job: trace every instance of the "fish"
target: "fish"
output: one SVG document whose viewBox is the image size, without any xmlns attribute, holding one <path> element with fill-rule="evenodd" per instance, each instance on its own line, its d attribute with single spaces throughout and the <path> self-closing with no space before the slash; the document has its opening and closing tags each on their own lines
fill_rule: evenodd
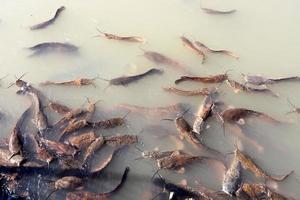
<svg viewBox="0 0 300 200">
<path fill-rule="evenodd" d="M 120 147 L 120 146 L 133 144 L 138 142 L 138 136 L 136 135 L 115 135 L 113 136 L 105 136 L 104 139 L 106 145 L 114 147 Z"/>
<path fill-rule="evenodd" d="M 244 183 L 241 188 L 239 192 L 239 195 L 242 195 L 243 193 L 249 197 L 249 199 L 254 200 L 266 199 L 275 200 L 292 200 L 293 198 L 283 196 L 283 195 L 273 191 L 273 190 L 269 188 L 265 185 L 261 184 L 254 184 Z"/>
<path fill-rule="evenodd" d="M 267 88 L 258 88 L 250 87 L 244 84 L 239 83 L 235 81 L 228 79 L 226 81 L 228 85 L 232 88 L 233 88 L 234 92 L 237 93 L 241 91 L 243 91 L 249 93 L 264 93 L 272 95 L 270 96 L 278 97 L 278 94 L 274 93 L 273 91 Z"/>
<path fill-rule="evenodd" d="M 74 80 L 63 81 L 59 82 L 51 81 L 47 81 L 40 83 L 40 85 L 45 86 L 53 85 L 60 86 L 74 86 L 78 87 L 85 86 L 94 85 L 92 86 L 96 87 L 95 82 L 96 79 L 98 79 L 98 75 L 97 77 L 91 78 L 78 78 Z"/>
<path fill-rule="evenodd" d="M 184 36 L 181 36 L 180 38 L 184 46 L 194 51 L 195 53 L 196 51 L 196 54 L 201 56 L 202 58 L 202 65 L 205 62 L 206 58 L 205 54 L 201 50 L 196 47 L 194 43 Z"/>
<path fill-rule="evenodd" d="M 206 122 L 205 124 L 206 119 L 210 116 L 210 115 L 212 111 L 212 108 L 214 104 L 215 99 L 214 98 L 215 94 L 211 93 L 212 94 L 207 95 L 204 99 L 199 108 L 195 116 L 195 119 L 193 125 L 193 132 L 199 134 L 204 130 Z"/>
<path fill-rule="evenodd" d="M 175 120 L 175 125 L 178 132 L 181 140 L 185 140 L 187 141 L 194 146 L 204 151 L 209 153 L 221 161 L 221 162 L 226 163 L 225 160 L 225 156 L 220 152 L 207 146 L 200 141 L 196 135 L 195 131 L 194 133 L 192 129 L 192 128 L 186 120 L 181 116 L 182 117 L 177 117 Z"/>
<path fill-rule="evenodd" d="M 86 164 L 89 160 L 92 155 L 98 150 L 101 148 L 105 141 L 103 136 L 100 136 L 98 137 L 90 144 L 85 152 L 85 153 L 83 157 L 83 165 L 87 165 Z"/>
<path fill-rule="evenodd" d="M 65 143 L 72 146 L 76 147 L 77 149 L 81 149 L 89 145 L 90 144 L 96 139 L 96 135 L 93 131 L 89 131 L 75 136 L 70 136 Z"/>
<path fill-rule="evenodd" d="M 124 172 L 122 178 L 120 182 L 115 188 L 108 192 L 102 193 L 96 193 L 85 191 L 68 192 L 66 196 L 66 200 L 103 200 L 108 198 L 121 189 L 125 182 L 127 178 L 129 171 L 129 167 L 127 167 Z"/>
<path fill-rule="evenodd" d="M 152 68 L 143 73 L 137 75 L 127 76 L 123 76 L 111 79 L 110 80 L 101 78 L 100 79 L 108 82 L 110 84 L 106 87 L 108 87 L 112 85 L 119 85 L 126 86 L 137 81 L 138 81 L 143 78 L 150 75 L 158 74 L 162 74 L 163 72 L 163 70 L 155 68 Z"/>
<path fill-rule="evenodd" d="M 228 77 L 227 73 L 223 74 L 211 75 L 205 77 L 203 76 L 181 76 L 179 79 L 175 80 L 175 84 L 178 84 L 185 81 L 190 81 L 206 83 L 221 83 L 228 79 Z"/>
<path fill-rule="evenodd" d="M 167 106 L 161 107 L 144 107 L 135 105 L 127 104 L 120 104 L 115 107 L 118 108 L 129 110 L 131 112 L 140 113 L 148 116 L 159 116 L 170 115 L 173 113 L 178 113 L 182 111 L 183 111 L 183 107 L 184 107 L 182 103 L 178 103 Z"/>
<path fill-rule="evenodd" d="M 236 9 L 229 10 L 225 11 L 208 8 L 202 7 L 200 8 L 205 12 L 209 14 L 231 14 L 236 12 Z"/>
<path fill-rule="evenodd" d="M 48 105 L 49 108 L 58 114 L 63 115 L 67 114 L 67 113 L 71 112 L 72 109 L 67 106 L 61 104 L 56 102 L 52 102 L 52 100 Z"/>
<path fill-rule="evenodd" d="M 53 42 L 43 42 L 28 48 L 30 50 L 34 52 L 29 56 L 31 57 L 48 54 L 49 53 L 57 52 L 58 53 L 74 53 L 78 52 L 78 47 L 74 45 L 69 43 Z"/>
<path fill-rule="evenodd" d="M 98 29 L 97 30 L 101 34 L 94 37 L 98 37 L 102 36 L 106 38 L 106 39 L 122 41 L 130 42 L 134 42 L 143 43 L 145 42 L 145 38 L 138 36 L 121 36 L 117 35 L 104 32 Z"/>
<path fill-rule="evenodd" d="M 189 90 L 184 90 L 173 87 L 164 87 L 163 90 L 167 92 L 173 93 L 181 96 L 199 96 L 208 95 L 212 92 L 216 90 L 216 88 L 203 88 L 195 90 L 187 91 Z"/>
<path fill-rule="evenodd" d="M 268 115 L 264 113 L 252 110 L 245 108 L 231 108 L 223 111 L 221 114 L 222 119 L 227 122 L 232 123 L 236 123 L 243 119 L 251 117 L 256 117 L 264 121 L 274 123 L 279 123 L 281 122 Z"/>
<path fill-rule="evenodd" d="M 12 157 L 18 154 L 21 154 L 22 156 L 22 144 L 21 137 L 23 136 L 21 132 L 21 129 L 25 119 L 28 115 L 30 111 L 31 106 L 25 110 L 18 120 L 13 129 L 9 138 L 8 146 L 9 150 L 10 151 L 12 155 L 10 156 Z"/>
<path fill-rule="evenodd" d="M 173 199 L 186 199 L 190 198 L 195 199 L 201 199 L 199 194 L 196 192 L 185 187 L 178 185 L 177 185 L 166 180 L 161 177 L 157 178 L 154 178 L 152 182 L 154 185 L 159 187 L 168 192 L 170 197 L 174 196 L 173 197 L 175 198 L 169 198 L 170 200 Z"/>
<path fill-rule="evenodd" d="M 33 30 L 43 29 L 54 23 L 56 20 L 65 9 L 65 6 L 61 6 L 61 7 L 57 9 L 54 16 L 50 19 L 41 23 L 31 26 L 30 29 Z"/>
<path fill-rule="evenodd" d="M 266 179 L 279 182 L 283 181 L 291 175 L 294 171 L 290 171 L 288 174 L 280 176 L 273 176 L 268 174 L 255 163 L 251 157 L 240 150 L 236 147 L 235 154 L 237 158 L 241 163 L 243 167 L 244 168 L 249 170 L 253 173 L 254 173 L 256 177 L 262 177 Z"/>
<path fill-rule="evenodd" d="M 162 54 L 154 51 L 147 51 L 142 49 L 140 49 L 144 51 L 144 57 L 150 61 L 158 65 L 166 65 L 167 67 L 171 67 L 175 70 L 190 74 L 192 74 L 188 71 L 187 71 L 186 67 L 182 64 L 177 61 Z"/>
<path fill-rule="evenodd" d="M 213 53 L 224 54 L 232 57 L 236 59 L 239 59 L 239 56 L 232 52 L 227 50 L 222 49 L 218 50 L 212 49 L 208 47 L 204 44 L 198 41 L 195 41 L 195 44 L 198 48 L 203 49 L 208 52 Z"/>
<path fill-rule="evenodd" d="M 248 75 L 242 74 L 243 77 L 247 84 L 248 83 L 249 83 L 253 85 L 264 85 L 273 84 L 278 82 L 291 81 L 299 81 L 300 79 L 300 77 L 298 76 L 294 76 L 278 78 L 268 78 L 258 75 Z"/>
<path fill-rule="evenodd" d="M 236 193 L 241 186 L 242 182 L 242 166 L 240 161 L 237 157 L 236 153 L 235 152 L 235 157 L 232 162 L 229 168 L 226 172 L 223 179 L 222 187 L 222 191 L 231 196 L 236 196 Z"/>
</svg>

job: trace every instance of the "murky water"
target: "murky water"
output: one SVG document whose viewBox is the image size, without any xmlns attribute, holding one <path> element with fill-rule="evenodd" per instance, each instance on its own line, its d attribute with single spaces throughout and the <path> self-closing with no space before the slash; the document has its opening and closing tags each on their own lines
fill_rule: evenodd
<svg viewBox="0 0 300 200">
<path fill-rule="evenodd" d="M 16 88 L 5 89 L 14 79 L 14 75 L 18 76 L 26 72 L 24 79 L 36 86 L 51 100 L 56 100 L 74 108 L 83 105 L 86 96 L 94 100 L 100 99 L 104 101 L 98 105 L 96 119 L 124 115 L 124 111 L 107 112 L 115 104 L 124 103 L 153 107 L 165 106 L 180 102 L 190 105 L 194 113 L 204 97 L 180 97 L 163 91 L 161 87 L 173 85 L 173 81 L 183 74 L 163 66 L 157 66 L 144 58 L 138 44 L 109 40 L 99 37 L 92 37 L 98 34 L 96 28 L 111 33 L 122 35 L 137 35 L 145 37 L 147 42 L 142 45 L 143 49 L 156 51 L 169 56 L 186 65 L 187 69 L 198 75 L 207 75 L 225 72 L 230 69 L 230 77 L 241 82 L 241 73 L 250 74 L 261 74 L 268 77 L 281 77 L 300 74 L 299 48 L 300 49 L 299 29 L 300 17 L 299 11 L 300 2 L 296 0 L 281 1 L 277 0 L 254 1 L 222 0 L 209 1 L 189 0 L 157 0 L 147 1 L 135 0 L 119 1 L 115 0 L 107 1 L 68 1 L 2 0 L 0 8 L 0 60 L 1 76 L 9 73 L 9 76 L 1 81 L 0 107 L 5 116 L 1 121 L 2 137 L 8 135 L 17 118 L 30 102 L 26 98 L 15 95 Z M 280 83 L 269 88 L 280 94 L 279 98 L 261 94 L 235 94 L 226 84 L 222 85 L 222 98 L 227 104 L 237 107 L 245 107 L 267 113 L 277 119 L 292 122 L 291 124 L 276 126 L 256 121 L 247 126 L 247 134 L 264 148 L 260 151 L 246 141 L 241 140 L 244 150 L 254 158 L 265 169 L 274 174 L 283 174 L 291 170 L 296 170 L 292 176 L 276 186 L 276 190 L 300 200 L 299 182 L 300 178 L 299 141 L 299 116 L 285 113 L 292 109 L 287 102 L 287 98 L 300 107 L 298 88 L 300 83 Z M 111 199 L 144 199 L 143 195 L 149 188 L 149 183 L 156 168 L 153 162 L 133 160 L 140 155 L 136 149 L 130 148 L 119 154 L 105 171 L 110 179 L 93 180 L 88 183 L 89 187 L 97 191 L 109 190 L 117 183 L 126 165 L 131 167 L 129 178 L 124 187 Z M 169 137 L 158 139 L 159 131 L 151 131 L 147 126 L 154 124 L 161 125 L 173 135 L 177 135 L 173 122 L 161 121 L 159 117 L 152 118 L 141 117 L 132 113 L 127 117 L 127 126 L 107 131 L 97 131 L 105 135 L 120 133 L 139 134 L 145 150 L 150 150 L 157 147 L 164 151 L 176 148 L 174 140 Z M 69 80 L 82 77 L 94 77 L 98 75 L 106 79 L 143 72 L 152 67 L 159 67 L 165 70 L 164 76 L 152 76 L 126 87 L 111 86 L 106 91 L 107 82 L 96 80 L 97 87 L 39 87 L 38 83 L 45 80 Z M 221 189 L 222 175 L 210 167 L 200 163 L 196 163 L 186 167 L 185 175 L 169 171 L 160 173 L 175 183 L 187 178 L 189 186 L 197 187 L 197 182 L 216 191 Z M 206 144 L 224 152 L 231 152 L 236 138 L 228 129 L 224 138 L 220 125 L 212 118 L 209 122 L 210 128 L 206 130 L 201 137 Z M 190 50 L 184 47 L 179 39 L 183 34 L 192 39 L 198 40 L 213 48 L 223 48 L 233 51 L 241 57 L 237 60 L 227 56 L 209 54 L 206 63 L 201 65 L 201 59 Z M 55 54 L 37 57 L 28 57 L 31 52 L 26 48 L 41 42 L 53 42 L 70 42 L 79 47 L 79 54 L 74 56 Z M 54 24 L 43 30 L 29 31 L 30 26 L 48 19 L 61 4 L 67 8 Z M 210 15 L 203 12 L 201 6 L 224 10 L 237 9 L 236 13 L 228 15 Z M 207 85 L 195 83 L 185 83 L 177 86 L 186 89 L 196 89 Z M 199 153 L 187 143 L 183 143 L 185 150 L 195 154 Z M 253 177 L 248 176 L 245 181 L 252 181 Z M 51 121 L 59 116 L 51 115 Z M 64 193 L 60 192 L 57 196 L 64 197 Z M 192 115 L 187 117 L 192 124 Z"/>
</svg>

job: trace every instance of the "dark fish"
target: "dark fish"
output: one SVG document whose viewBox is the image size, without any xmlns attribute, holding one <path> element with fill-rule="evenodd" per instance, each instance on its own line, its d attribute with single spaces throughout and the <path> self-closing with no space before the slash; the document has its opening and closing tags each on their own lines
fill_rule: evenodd
<svg viewBox="0 0 300 200">
<path fill-rule="evenodd" d="M 35 52 L 30 56 L 36 56 L 45 54 L 53 52 L 66 53 L 74 53 L 78 51 L 78 47 L 74 45 L 69 43 L 51 42 L 43 42 L 45 43 L 40 43 L 27 49 L 31 50 Z"/>
<path fill-rule="evenodd" d="M 205 8 L 201 7 L 202 10 L 209 14 L 230 14 L 236 12 L 236 9 L 229 10 L 225 11 L 217 10 L 209 8 Z"/>
<path fill-rule="evenodd" d="M 203 88 L 195 90 L 190 91 L 186 90 L 182 90 L 174 87 L 164 87 L 163 90 L 169 92 L 182 96 L 199 96 L 208 95 L 214 91 L 217 89 L 215 88 Z"/>
<path fill-rule="evenodd" d="M 52 16 L 54 17 L 44 22 L 31 26 L 30 29 L 33 30 L 41 29 L 45 28 L 50 25 L 54 23 L 55 21 L 59 16 L 64 9 L 65 11 L 65 7 L 63 6 L 61 6 L 61 7 L 57 9 L 54 16 Z"/>
<path fill-rule="evenodd" d="M 279 78 L 266 78 L 262 76 L 258 75 L 248 75 L 242 74 L 246 82 L 254 85 L 262 85 L 273 84 L 278 82 L 289 81 L 299 81 L 300 79 L 300 77 L 299 76 L 295 76 Z"/>
<path fill-rule="evenodd" d="M 108 192 L 102 193 L 96 193 L 85 191 L 68 192 L 66 198 L 66 200 L 103 200 L 108 198 L 114 194 L 115 192 L 119 191 L 124 184 L 127 178 L 129 172 L 129 168 L 128 166 L 125 170 L 121 180 L 119 184 L 112 190 Z"/>
<path fill-rule="evenodd" d="M 22 135 L 21 130 L 23 123 L 25 119 L 28 115 L 31 107 L 30 107 L 25 110 L 25 111 L 18 120 L 16 124 L 13 129 L 9 138 L 9 151 L 10 151 L 12 155 L 10 156 L 12 157 L 18 154 L 22 154 L 22 143 L 21 139 Z"/>
<path fill-rule="evenodd" d="M 195 45 L 199 47 L 197 48 L 200 48 L 201 50 L 201 48 L 208 52 L 212 53 L 216 53 L 223 54 L 233 57 L 233 58 L 238 59 L 239 57 L 234 53 L 230 51 L 221 49 L 222 50 L 215 50 L 208 47 L 202 43 L 198 41 L 195 41 Z"/>
<path fill-rule="evenodd" d="M 225 74 L 211 75 L 206 77 L 194 76 L 181 76 L 179 79 L 175 80 L 175 84 L 178 84 L 185 81 L 192 81 L 206 83 L 220 83 L 228 79 L 228 76 L 226 72 Z"/>
<path fill-rule="evenodd" d="M 194 191 L 190 190 L 186 188 L 175 184 L 167 181 L 161 177 L 157 178 L 154 178 L 152 182 L 153 182 L 153 184 L 161 188 L 162 188 L 170 194 L 170 196 L 176 197 L 171 199 L 186 199 L 190 198 L 195 199 L 201 199 L 198 193 Z"/>
<path fill-rule="evenodd" d="M 164 71 L 159 69 L 153 68 L 143 73 L 138 75 L 128 76 L 123 76 L 116 78 L 108 80 L 107 79 L 103 79 L 101 80 L 108 81 L 109 85 L 107 86 L 114 85 L 119 85 L 126 86 L 143 78 L 149 75 L 160 74 L 164 73 L 162 72 Z"/>
<path fill-rule="evenodd" d="M 242 181 L 242 168 L 240 160 L 237 157 L 236 153 L 235 152 L 235 157 L 232 162 L 231 165 L 227 171 L 224 176 L 222 187 L 222 191 L 232 196 L 236 196 L 236 194 L 237 190 L 241 187 Z"/>
<path fill-rule="evenodd" d="M 138 42 L 142 43 L 146 41 L 145 40 L 143 37 L 135 36 L 120 36 L 108 33 L 101 31 L 98 29 L 97 29 L 98 31 L 101 35 L 94 36 L 97 37 L 104 36 L 105 38 L 115 40 L 130 42 Z"/>
<path fill-rule="evenodd" d="M 195 52 L 202 57 L 202 63 L 204 63 L 206 58 L 205 54 L 199 49 L 196 47 L 194 43 L 184 36 L 181 36 L 180 38 L 183 43 L 184 46 L 191 49 Z"/>
</svg>

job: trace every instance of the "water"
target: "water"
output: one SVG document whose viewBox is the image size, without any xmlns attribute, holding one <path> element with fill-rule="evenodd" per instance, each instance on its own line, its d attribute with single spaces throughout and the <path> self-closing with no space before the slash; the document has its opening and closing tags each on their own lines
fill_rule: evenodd
<svg viewBox="0 0 300 200">
<path fill-rule="evenodd" d="M 2 75 L 9 74 L 2 82 L 0 105 L 6 119 L 1 120 L 3 137 L 8 135 L 17 118 L 30 102 L 26 98 L 15 96 L 15 88 L 5 89 L 8 84 L 14 80 L 14 75 L 18 76 L 26 72 L 25 80 L 29 81 L 52 100 L 56 100 L 74 108 L 81 106 L 87 96 L 94 100 L 102 99 L 97 117 L 105 118 L 121 115 L 125 112 L 101 112 L 101 109 L 108 108 L 120 103 L 126 103 L 149 107 L 164 106 L 178 102 L 189 103 L 195 112 L 204 97 L 181 97 L 162 91 L 161 87 L 173 85 L 173 81 L 183 73 L 162 66 L 157 66 L 143 58 L 139 45 L 93 37 L 98 34 L 96 28 L 111 33 L 122 35 L 136 35 L 145 37 L 147 41 L 141 48 L 162 53 L 183 63 L 195 74 L 204 75 L 222 73 L 231 68 L 230 77 L 241 82 L 240 73 L 251 74 L 259 74 L 270 77 L 281 77 L 300 74 L 298 56 L 300 40 L 298 36 L 300 32 L 299 24 L 300 20 L 298 9 L 300 2 L 296 0 L 291 0 L 284 2 L 277 0 L 253 1 L 221 0 L 209 1 L 187 0 L 159 0 L 147 1 L 135 0 L 119 1 L 115 0 L 109 1 L 41 1 L 1 0 L 0 14 L 0 66 Z M 245 107 L 267 113 L 277 119 L 294 122 L 284 126 L 276 126 L 255 121 L 247 127 L 249 136 L 260 143 L 265 149 L 261 153 L 247 142 L 242 141 L 244 150 L 254 158 L 264 169 L 274 174 L 283 174 L 291 170 L 296 170 L 290 178 L 279 184 L 277 190 L 296 198 L 300 199 L 299 182 L 300 165 L 298 153 L 300 149 L 298 143 L 299 116 L 295 114 L 285 115 L 291 108 L 287 102 L 287 98 L 300 107 L 300 94 L 296 92 L 299 83 L 283 83 L 269 87 L 280 94 L 280 98 L 256 94 L 235 94 L 226 85 L 222 86 L 223 98 L 226 103 L 238 107 Z M 129 179 L 122 190 L 111 199 L 141 199 L 143 192 L 149 190 L 150 179 L 156 168 L 153 162 L 133 160 L 140 155 L 133 147 L 118 155 L 104 172 L 121 174 L 127 164 L 132 168 Z M 104 78 L 111 78 L 143 72 L 152 67 L 160 67 L 165 69 L 165 75 L 149 77 L 127 87 L 118 87 L 112 86 L 103 92 L 108 83 L 98 80 L 96 82 L 97 87 L 66 88 L 62 87 L 39 87 L 38 83 L 45 80 L 69 80 L 81 77 L 94 77 L 98 75 Z M 183 179 L 187 179 L 190 186 L 196 186 L 196 181 L 214 190 L 220 190 L 222 175 L 217 174 L 208 166 L 197 163 L 187 167 L 185 175 L 174 172 L 162 172 L 168 179 L 178 182 Z M 80 47 L 79 56 L 49 55 L 29 59 L 30 52 L 26 48 L 41 42 L 50 41 L 69 42 Z M 201 59 L 190 50 L 183 47 L 179 38 L 183 34 L 192 39 L 198 40 L 213 48 L 225 48 L 240 55 L 239 61 L 227 56 L 209 54 L 205 64 L 201 64 Z M 209 122 L 211 128 L 205 131 L 202 137 L 206 144 L 224 152 L 232 151 L 235 138 L 229 132 L 224 139 L 221 127 L 212 118 Z M 158 119 L 142 118 L 130 113 L 126 127 L 106 131 L 102 134 L 128 133 L 137 134 L 150 123 L 162 125 L 176 136 L 176 130 L 173 123 L 163 122 Z M 168 138 L 157 140 L 150 131 L 143 131 L 140 135 L 146 151 L 157 147 L 164 151 L 176 148 L 174 142 Z M 67 8 L 54 24 L 43 30 L 29 31 L 30 26 L 48 19 L 61 4 Z M 112 188 L 119 180 L 120 175 L 111 180 L 105 179 L 87 183 L 94 189 L 101 191 Z M 237 9 L 236 13 L 229 15 L 209 15 L 200 10 L 200 6 L 226 10 Z M 177 87 L 192 89 L 206 86 L 203 84 L 185 83 Z M 185 143 L 187 151 L 199 153 Z M 58 118 L 51 115 L 51 120 Z M 63 192 L 57 195 L 63 197 Z M 193 117 L 189 116 L 190 123 Z"/>
</svg>

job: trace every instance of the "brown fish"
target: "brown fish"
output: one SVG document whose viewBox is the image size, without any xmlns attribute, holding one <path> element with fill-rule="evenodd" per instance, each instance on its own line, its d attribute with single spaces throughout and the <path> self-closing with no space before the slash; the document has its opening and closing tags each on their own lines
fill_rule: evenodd
<svg viewBox="0 0 300 200">
<path fill-rule="evenodd" d="M 178 84 L 185 81 L 192 81 L 206 83 L 220 83 L 228 79 L 228 76 L 226 72 L 225 74 L 221 74 L 206 76 L 207 77 L 195 76 L 181 76 L 179 79 L 175 80 L 175 84 Z"/>
<path fill-rule="evenodd" d="M 265 199 L 272 200 L 291 200 L 294 198 L 286 197 L 273 191 L 265 185 L 261 184 L 252 184 L 244 183 L 241 188 L 239 192 L 239 196 L 242 195 L 246 195 L 250 198 L 248 199 L 255 200 Z"/>
<path fill-rule="evenodd" d="M 81 149 L 87 146 L 93 142 L 96 138 L 96 134 L 92 131 L 88 131 L 90 132 L 83 133 L 75 136 L 71 136 L 67 139 L 66 144 L 68 144 L 77 148 L 77 149 Z"/>
<path fill-rule="evenodd" d="M 83 157 L 83 160 L 84 166 L 90 158 L 97 150 L 101 148 L 105 141 L 104 140 L 103 136 L 100 136 L 96 138 L 88 147 Z"/>
<path fill-rule="evenodd" d="M 182 96 L 200 96 L 207 95 L 216 90 L 216 88 L 203 88 L 195 90 L 193 90 L 191 91 L 178 89 L 174 87 L 164 87 L 163 90 L 169 92 Z"/>
<path fill-rule="evenodd" d="M 115 192 L 119 191 L 124 184 L 127 178 L 129 171 L 129 167 L 127 167 L 124 172 L 121 180 L 119 184 L 112 190 L 108 192 L 102 193 L 96 193 L 85 191 L 68 192 L 66 198 L 66 200 L 104 200 L 108 198 L 114 194 Z"/>
<path fill-rule="evenodd" d="M 87 113 L 85 117 L 86 120 L 89 121 L 91 120 L 95 112 L 96 108 L 96 104 L 101 101 L 103 100 L 100 100 L 93 102 L 89 100 L 91 99 L 87 98 L 87 104 L 88 102 L 86 109 Z"/>
<path fill-rule="evenodd" d="M 256 117 L 261 119 L 267 122 L 275 123 L 279 123 L 281 122 L 277 120 L 268 115 L 261 112 L 256 111 L 244 108 L 232 108 L 230 109 L 225 110 L 221 113 L 221 117 L 222 117 L 224 121 L 231 123 L 237 123 L 241 120 L 251 117 Z"/>
<path fill-rule="evenodd" d="M 31 134 L 29 134 L 30 137 L 34 144 L 36 153 L 36 159 L 37 159 L 41 161 L 45 162 L 49 165 L 54 159 L 54 157 L 46 150 L 44 146 L 39 144 L 35 137 Z"/>
<path fill-rule="evenodd" d="M 62 140 L 66 135 L 70 135 L 69 134 L 79 130 L 83 128 L 88 126 L 88 122 L 84 119 L 80 120 L 74 119 L 72 119 L 64 129 L 61 133 L 60 136 L 60 140 Z"/>
<path fill-rule="evenodd" d="M 48 120 L 46 115 L 44 114 L 40 99 L 37 93 L 33 90 L 29 90 L 25 92 L 28 94 L 32 97 L 33 102 L 35 106 L 34 111 L 34 120 L 33 120 L 39 131 L 40 132 L 43 134 L 48 128 Z"/>
<path fill-rule="evenodd" d="M 37 138 L 36 136 L 37 141 L 41 143 L 49 152 L 52 152 L 58 156 L 70 156 L 74 157 L 76 155 L 77 151 L 75 148 L 69 145 L 59 142 L 48 140 L 38 136 Z"/>
<path fill-rule="evenodd" d="M 106 144 L 113 147 L 120 147 L 120 146 L 133 144 L 137 142 L 138 142 L 138 136 L 136 135 L 118 135 L 116 136 L 108 136 L 104 137 L 105 144 Z"/>
<path fill-rule="evenodd" d="M 23 123 L 25 119 L 28 115 L 31 107 L 30 107 L 26 109 L 18 120 L 16 124 L 13 129 L 9 138 L 9 144 L 8 142 L 9 151 L 10 151 L 12 155 L 10 156 L 12 157 L 18 154 L 22 154 L 22 144 L 21 139 L 22 135 L 21 130 Z"/>
<path fill-rule="evenodd" d="M 137 81 L 138 81 L 143 78 L 150 75 L 158 74 L 162 74 L 164 70 L 153 68 L 145 72 L 137 75 L 127 76 L 123 76 L 111 79 L 110 80 L 101 78 L 100 79 L 108 82 L 110 84 L 106 87 L 108 87 L 112 85 L 119 85 L 126 86 Z"/>
<path fill-rule="evenodd" d="M 174 151 L 170 156 L 163 157 L 156 160 L 157 161 L 157 165 L 159 169 L 171 169 L 175 170 L 179 169 L 187 164 L 189 164 L 196 161 L 203 161 L 211 159 L 208 157 L 200 156 L 196 156 L 190 155 L 186 153 L 178 151 Z"/>
<path fill-rule="evenodd" d="M 241 91 L 247 92 L 250 93 L 264 93 L 269 94 L 275 97 L 278 97 L 278 94 L 275 93 L 271 90 L 267 88 L 256 88 L 247 86 L 244 84 L 239 83 L 235 81 L 228 79 L 226 81 L 231 88 L 233 88 L 234 92 L 237 93 Z"/>
<path fill-rule="evenodd" d="M 95 82 L 96 79 L 99 79 L 98 75 L 97 77 L 93 78 L 80 78 L 73 80 L 59 82 L 51 81 L 46 81 L 39 84 L 43 86 L 54 85 L 71 86 L 77 86 L 77 87 L 93 85 L 95 87 L 96 87 Z"/>
<path fill-rule="evenodd" d="M 192 50 L 202 57 L 202 65 L 205 61 L 206 57 L 204 53 L 199 49 L 196 47 L 194 43 L 184 36 L 181 36 L 180 38 L 184 46 Z"/>
<path fill-rule="evenodd" d="M 215 50 L 208 47 L 202 43 L 198 41 L 195 41 L 195 45 L 199 47 L 197 48 L 203 49 L 208 52 L 212 53 L 216 53 L 223 54 L 230 56 L 236 59 L 240 58 L 234 53 L 230 51 L 221 49 L 222 50 Z"/>
<path fill-rule="evenodd" d="M 49 108 L 58 114 L 63 115 L 67 114 L 67 113 L 71 112 L 72 109 L 66 106 L 56 102 L 52 102 L 52 100 L 48 105 Z"/>
<path fill-rule="evenodd" d="M 206 122 L 205 124 L 205 122 L 207 118 L 208 118 L 212 111 L 212 108 L 214 104 L 214 98 L 215 94 L 212 93 L 212 94 L 207 95 L 204 99 L 199 108 L 195 116 L 195 118 L 193 126 L 193 131 L 198 134 L 199 134 L 204 130 Z"/>
<path fill-rule="evenodd" d="M 177 117 L 175 120 L 175 122 L 176 128 L 179 134 L 180 139 L 182 140 L 184 139 L 190 143 L 194 146 L 213 155 L 217 158 L 222 162 L 225 163 L 225 156 L 221 153 L 218 151 L 207 146 L 200 141 L 196 135 L 197 134 L 192 131 L 192 128 L 186 120 L 182 117 Z"/>
<path fill-rule="evenodd" d="M 157 116 L 166 115 L 170 115 L 173 113 L 181 113 L 179 112 L 183 111 L 183 104 L 179 103 L 178 103 L 176 104 L 175 104 L 163 107 L 145 107 L 133 105 L 127 104 L 120 104 L 116 106 L 117 108 L 126 109 L 130 111 L 131 112 L 140 113 L 146 115 Z"/>
<path fill-rule="evenodd" d="M 142 49 L 140 49 L 144 51 L 144 57 L 148 59 L 150 61 L 158 65 L 166 65 L 168 67 L 172 67 L 172 68 L 189 74 L 191 73 L 187 71 L 184 65 L 160 53 L 152 51 L 146 51 Z"/>
<path fill-rule="evenodd" d="M 65 7 L 63 6 L 61 6 L 61 7 L 57 9 L 54 16 L 50 19 L 44 22 L 34 25 L 29 28 L 32 30 L 36 30 L 45 28 L 54 23 L 59 16 L 64 9 L 65 11 Z"/>
<path fill-rule="evenodd" d="M 214 9 L 201 7 L 201 9 L 205 12 L 209 14 L 231 14 L 237 11 L 235 10 L 237 9 L 235 9 L 224 11 Z"/>
<path fill-rule="evenodd" d="M 88 126 L 93 128 L 97 128 L 106 129 L 112 128 L 123 125 L 125 123 L 125 119 L 123 119 L 127 116 L 125 116 L 121 118 L 119 117 L 113 118 L 105 120 L 102 120 L 94 122 L 88 122 Z"/>
<path fill-rule="evenodd" d="M 259 177 L 263 177 L 263 178 L 279 182 L 284 180 L 288 177 L 294 172 L 292 171 L 285 175 L 279 176 L 273 176 L 268 174 L 263 170 L 255 163 L 251 157 L 241 151 L 236 147 L 235 153 L 237 157 L 237 158 L 241 163 L 243 167 L 244 168 L 249 170 L 255 174 L 255 176 Z"/>
<path fill-rule="evenodd" d="M 98 35 L 94 37 L 98 37 L 102 36 L 106 38 L 106 39 L 115 40 L 130 42 L 137 42 L 141 43 L 145 42 L 145 39 L 143 37 L 135 36 L 120 36 L 104 32 L 98 29 L 97 28 L 98 32 L 102 35 Z"/>
<path fill-rule="evenodd" d="M 79 178 L 75 176 L 66 176 L 64 177 L 59 179 L 54 182 L 54 190 L 48 195 L 46 199 L 50 199 L 48 198 L 55 192 L 59 190 L 65 189 L 66 190 L 74 190 L 80 188 L 82 188 L 83 184 L 83 179 Z"/>
</svg>

